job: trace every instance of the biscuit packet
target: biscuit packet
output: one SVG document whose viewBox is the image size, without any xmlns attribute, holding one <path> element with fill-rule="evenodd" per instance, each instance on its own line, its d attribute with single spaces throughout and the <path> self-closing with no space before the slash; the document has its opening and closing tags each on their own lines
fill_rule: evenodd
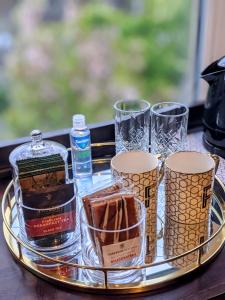
<svg viewBox="0 0 225 300">
<path fill-rule="evenodd" d="M 82 197 L 84 208 L 89 226 L 89 232 L 95 251 L 103 265 L 107 265 L 110 266 L 114 264 L 113 262 L 117 263 L 127 259 L 132 259 L 132 255 L 136 256 L 141 251 L 136 249 L 132 254 L 125 248 L 130 248 L 130 246 L 134 241 L 137 249 L 138 240 L 140 235 L 139 227 L 135 226 L 138 222 L 138 213 L 136 205 L 135 196 L 132 190 L 132 187 L 124 188 L 122 181 L 112 181 L 106 185 L 96 189 L 91 193 Z M 114 254 L 118 254 L 116 258 Z"/>
</svg>

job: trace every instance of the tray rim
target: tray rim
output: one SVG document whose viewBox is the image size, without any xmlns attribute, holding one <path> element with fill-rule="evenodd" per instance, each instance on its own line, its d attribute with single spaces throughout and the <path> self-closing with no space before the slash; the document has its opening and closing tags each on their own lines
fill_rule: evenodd
<svg viewBox="0 0 225 300">
<path fill-rule="evenodd" d="M 114 270 L 141 269 L 155 266 L 175 260 L 198 250 L 215 238 L 217 236 L 221 235 L 220 241 L 214 252 L 210 255 L 201 263 L 201 256 L 197 264 L 190 268 L 186 269 L 181 269 L 169 274 L 167 274 L 159 278 L 145 280 L 133 286 L 129 284 L 129 287 L 125 285 L 121 285 L 120 287 L 109 287 L 106 282 L 106 286 L 91 286 L 87 284 L 83 284 L 79 281 L 69 281 L 62 277 L 56 278 L 35 268 L 31 263 L 24 261 L 21 249 L 21 245 L 31 251 L 41 256 L 45 257 L 45 255 L 40 254 L 27 244 L 19 239 L 12 231 L 6 219 L 4 212 L 4 204 L 7 199 L 8 193 L 13 184 L 12 180 L 8 185 L 3 196 L 2 201 L 3 227 L 4 238 L 11 253 L 16 260 L 24 267 L 39 277 L 48 281 L 62 285 L 62 286 L 78 290 L 94 293 L 121 294 L 138 293 L 157 289 L 161 288 L 194 271 L 205 265 L 209 262 L 221 251 L 225 241 L 225 216 L 223 216 L 223 221 L 218 230 L 207 240 L 196 247 L 182 254 L 166 260 L 154 263 L 133 267 L 125 267 L 123 268 L 119 267 L 109 268 L 86 266 L 77 264 L 63 263 L 76 268 L 77 267 L 81 269 L 89 269 L 100 270 L 105 274 L 109 271 Z M 225 186 L 221 180 L 215 175 L 215 180 L 225 194 Z M 16 254 L 15 246 L 9 240 L 13 238 L 16 242 L 18 247 L 17 251 L 19 255 Z M 51 258 L 48 259 L 51 261 L 62 264 L 62 261 Z M 225 204 L 220 201 L 220 205 L 224 214 L 225 209 L 224 208 Z"/>
</svg>

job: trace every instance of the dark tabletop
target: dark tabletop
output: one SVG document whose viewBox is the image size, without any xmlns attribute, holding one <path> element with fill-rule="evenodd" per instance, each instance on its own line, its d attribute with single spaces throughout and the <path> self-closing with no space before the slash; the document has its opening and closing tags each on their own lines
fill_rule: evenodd
<svg viewBox="0 0 225 300">
<path fill-rule="evenodd" d="M 9 300 L 18 299 L 33 300 L 37 299 L 50 300 L 58 299 L 62 300 L 73 299 L 87 300 L 92 299 L 100 300 L 105 299 L 154 299 L 158 300 L 195 299 L 209 299 L 221 295 L 218 299 L 225 299 L 225 247 L 221 252 L 211 263 L 203 267 L 198 271 L 190 274 L 179 280 L 179 282 L 163 289 L 152 292 L 141 294 L 121 296 L 110 296 L 89 294 L 61 288 L 36 277 L 17 263 L 14 260 L 8 250 L 3 236 L 2 227 L 2 217 L 0 213 L 0 287 L 0 299 Z M 7 180 L 1 180 L 0 185 L 0 196 L 1 196 L 8 182 Z M 190 142 L 193 143 L 193 136 Z M 198 135 L 195 139 L 199 140 Z"/>
</svg>

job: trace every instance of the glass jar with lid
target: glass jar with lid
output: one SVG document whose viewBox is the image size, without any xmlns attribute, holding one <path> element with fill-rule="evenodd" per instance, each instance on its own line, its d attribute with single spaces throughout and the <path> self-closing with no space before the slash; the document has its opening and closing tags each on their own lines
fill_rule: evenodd
<svg viewBox="0 0 225 300">
<path fill-rule="evenodd" d="M 43 251 L 54 251 L 70 246 L 78 241 L 78 235 L 76 225 L 76 190 L 73 181 L 69 179 L 68 164 L 68 150 L 62 145 L 52 141 L 42 139 L 42 134 L 40 130 L 33 130 L 31 133 L 31 142 L 26 143 L 14 149 L 11 153 L 9 158 L 11 166 L 13 167 L 13 178 L 15 197 L 17 203 L 20 227 L 20 234 L 22 239 L 36 249 Z"/>
</svg>

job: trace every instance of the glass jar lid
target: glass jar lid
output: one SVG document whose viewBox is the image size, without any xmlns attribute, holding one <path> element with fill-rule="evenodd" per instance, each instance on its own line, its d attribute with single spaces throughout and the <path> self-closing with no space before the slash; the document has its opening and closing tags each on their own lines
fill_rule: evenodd
<svg viewBox="0 0 225 300">
<path fill-rule="evenodd" d="M 67 160 L 68 153 L 66 147 L 56 142 L 55 142 L 48 140 L 43 140 L 42 133 L 40 130 L 33 130 L 30 135 L 31 135 L 31 142 L 26 143 L 21 145 L 16 148 L 10 153 L 9 160 L 11 165 L 15 168 L 17 167 L 17 161 L 22 160 L 34 158 L 43 157 L 55 154 L 60 154 L 64 161 L 66 162 Z"/>
</svg>

